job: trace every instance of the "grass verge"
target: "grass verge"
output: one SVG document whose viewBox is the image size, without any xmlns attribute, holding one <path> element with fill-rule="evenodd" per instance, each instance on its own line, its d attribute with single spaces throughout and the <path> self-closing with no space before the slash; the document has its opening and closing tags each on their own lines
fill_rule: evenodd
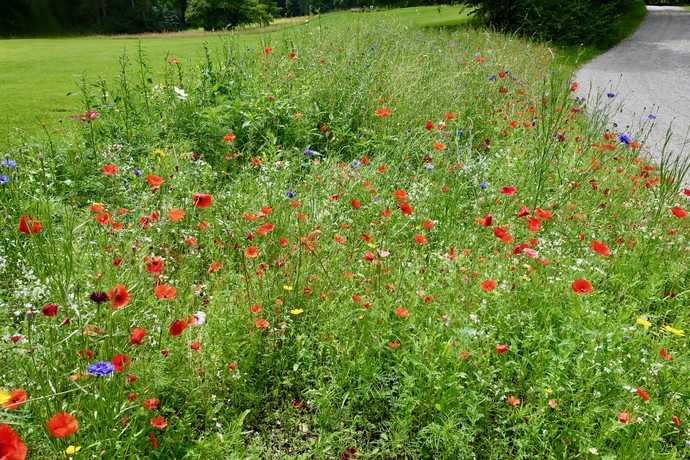
<svg viewBox="0 0 690 460">
<path fill-rule="evenodd" d="M 157 78 L 146 61 L 134 62 L 119 80 L 82 85 L 82 119 L 58 135 L 38 137 L 5 152 L 0 189 L 0 316 L 2 449 L 21 450 L 15 432 L 35 458 L 89 457 L 114 458 L 562 458 L 593 456 L 628 458 L 688 458 L 688 344 L 688 192 L 679 189 L 666 165 L 654 166 L 639 158 L 634 133 L 610 133 L 571 96 L 570 68 L 558 69 L 547 47 L 493 33 L 468 29 L 421 30 L 408 22 L 435 9 L 388 11 L 385 16 L 344 14 L 339 21 L 297 29 L 266 42 L 226 41 L 194 65 L 171 63 Z"/>
</svg>

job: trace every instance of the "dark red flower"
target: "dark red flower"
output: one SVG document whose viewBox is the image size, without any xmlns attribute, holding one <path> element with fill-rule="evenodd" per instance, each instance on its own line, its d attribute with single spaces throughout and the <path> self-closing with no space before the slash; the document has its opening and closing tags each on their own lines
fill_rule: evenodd
<svg viewBox="0 0 690 460">
<path fill-rule="evenodd" d="M 178 336 L 186 329 L 187 325 L 186 321 L 176 320 L 171 323 L 171 324 L 169 328 L 169 332 L 171 336 Z"/>
<path fill-rule="evenodd" d="M 52 317 L 56 316 L 58 309 L 58 305 L 51 303 L 47 304 L 45 304 L 42 308 L 42 314 L 48 317 Z"/>
</svg>

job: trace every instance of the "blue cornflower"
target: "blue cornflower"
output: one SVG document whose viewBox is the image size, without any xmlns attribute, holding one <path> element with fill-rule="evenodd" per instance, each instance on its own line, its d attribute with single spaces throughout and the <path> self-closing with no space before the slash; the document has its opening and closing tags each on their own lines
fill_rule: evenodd
<svg viewBox="0 0 690 460">
<path fill-rule="evenodd" d="M 140 168 L 136 167 L 138 168 L 134 168 L 133 172 L 134 176 L 139 177 L 140 177 L 142 173 Z"/>
<path fill-rule="evenodd" d="M 464 134 L 464 132 L 462 128 L 457 128 L 456 131 L 456 137 L 462 137 Z"/>
<path fill-rule="evenodd" d="M 432 163 L 426 163 L 425 165 L 425 169 L 430 172 L 433 171 L 434 167 Z"/>
<path fill-rule="evenodd" d="M 623 133 L 618 136 L 618 140 L 622 143 L 629 145 L 632 141 L 631 137 L 626 133 Z"/>
<path fill-rule="evenodd" d="M 7 158 L 1 161 L 0 163 L 1 165 L 9 169 L 11 169 L 16 168 L 16 166 L 17 164 L 15 160 L 8 158 Z"/>
<path fill-rule="evenodd" d="M 107 361 L 98 361 L 100 362 L 95 362 L 87 366 L 86 370 L 90 374 L 96 376 L 105 376 L 110 374 L 114 371 L 114 367 L 112 363 Z"/>
<path fill-rule="evenodd" d="M 295 197 L 295 192 L 288 190 L 285 195 L 286 195 L 287 198 L 291 199 Z"/>
<path fill-rule="evenodd" d="M 652 121 L 657 119 L 656 115 L 652 114 L 649 114 L 647 117 L 648 120 Z"/>
<path fill-rule="evenodd" d="M 487 182 L 481 182 L 479 185 L 479 186 L 481 190 L 485 190 L 488 189 L 489 185 Z"/>
<path fill-rule="evenodd" d="M 492 75 L 488 77 L 488 80 L 491 81 L 496 81 L 497 79 L 496 75 Z"/>
<path fill-rule="evenodd" d="M 361 162 L 358 160 L 356 159 L 352 161 L 351 164 L 350 164 L 353 169 L 359 169 L 361 165 Z"/>
<path fill-rule="evenodd" d="M 0 185 L 5 185 L 9 183 L 9 177 L 5 175 L 0 175 Z"/>
<path fill-rule="evenodd" d="M 609 92 L 605 95 L 609 98 L 613 98 L 617 95 L 616 94 L 612 92 Z"/>
<path fill-rule="evenodd" d="M 309 147 L 311 146 L 307 146 L 304 150 L 304 152 L 303 152 L 306 157 L 310 158 L 314 155 L 315 151 L 314 151 Z"/>
</svg>

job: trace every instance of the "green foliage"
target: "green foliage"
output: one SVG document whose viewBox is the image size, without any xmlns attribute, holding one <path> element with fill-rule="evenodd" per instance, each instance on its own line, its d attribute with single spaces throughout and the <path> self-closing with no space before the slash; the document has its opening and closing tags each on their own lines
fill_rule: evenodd
<svg viewBox="0 0 690 460">
<path fill-rule="evenodd" d="M 611 35 L 616 33 L 615 24 L 630 11 L 642 5 L 641 0 L 574 0 L 570 1 L 554 0 L 466 0 L 464 3 L 477 7 L 475 14 L 492 25 L 504 31 L 515 32 L 525 36 L 551 41 L 563 45 L 600 44 L 611 40 Z"/>
<path fill-rule="evenodd" d="M 272 18 L 277 12 L 277 7 L 266 0 L 189 0 L 185 15 L 187 21 L 194 27 L 201 27 L 207 30 L 219 30 L 231 28 L 244 24 L 269 24 Z"/>
</svg>

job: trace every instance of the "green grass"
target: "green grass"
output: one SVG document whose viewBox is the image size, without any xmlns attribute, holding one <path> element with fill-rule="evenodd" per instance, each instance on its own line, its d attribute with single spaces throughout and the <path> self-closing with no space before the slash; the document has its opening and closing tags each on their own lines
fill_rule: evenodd
<svg viewBox="0 0 690 460">
<path fill-rule="evenodd" d="M 9 424 L 35 458 L 66 458 L 65 449 L 80 447 L 74 458 L 253 459 L 320 458 L 365 459 L 415 458 L 608 458 L 681 459 L 690 456 L 688 376 L 690 372 L 688 289 L 689 205 L 677 182 L 688 166 L 651 165 L 642 160 L 637 142 L 622 143 L 596 108 L 572 100 L 570 64 L 562 68 L 548 47 L 486 31 L 446 26 L 451 18 L 425 7 L 374 14 L 340 13 L 338 20 L 296 28 L 270 40 L 271 52 L 264 52 L 265 40 L 233 39 L 203 58 L 158 73 L 136 64 L 124 79 L 87 87 L 82 97 L 98 117 L 4 149 L 0 199 L 0 434 L 7 437 Z M 63 411 L 80 424 L 57 438 L 46 422 Z M 120 364 L 120 371 L 97 377 L 87 367 L 95 362 Z M 23 388 L 29 397 L 19 408 L 6 408 L 11 392 Z M 438 18 L 446 27 L 418 27 Z M 136 327 L 146 331 L 145 337 L 131 337 Z"/>
<path fill-rule="evenodd" d="M 261 42 L 278 41 L 304 27 L 305 20 L 309 19 L 311 29 L 339 21 L 349 13 L 336 13 L 327 15 L 279 21 L 268 29 L 248 30 L 242 32 L 221 34 L 201 33 L 150 34 L 134 36 L 108 36 L 35 39 L 22 39 L 0 40 L 0 59 L 3 69 L 0 79 L 3 96 L 0 100 L 0 144 L 17 138 L 16 128 L 30 135 L 42 132 L 41 123 L 53 129 L 69 122 L 68 117 L 80 109 L 82 104 L 76 87 L 82 76 L 91 81 L 105 79 L 112 82 L 120 72 L 119 58 L 125 54 L 132 60 L 136 59 L 140 44 L 157 77 L 161 77 L 167 55 L 174 55 L 187 65 L 202 62 L 204 43 L 216 48 L 231 40 L 236 46 L 254 47 Z M 466 16 L 458 15 L 460 8 L 443 7 L 419 9 L 411 8 L 394 14 L 402 21 L 411 25 L 432 26 L 436 23 L 449 24 L 464 20 Z M 384 11 L 372 13 L 359 13 L 366 16 L 387 17 L 391 14 Z"/>
</svg>

